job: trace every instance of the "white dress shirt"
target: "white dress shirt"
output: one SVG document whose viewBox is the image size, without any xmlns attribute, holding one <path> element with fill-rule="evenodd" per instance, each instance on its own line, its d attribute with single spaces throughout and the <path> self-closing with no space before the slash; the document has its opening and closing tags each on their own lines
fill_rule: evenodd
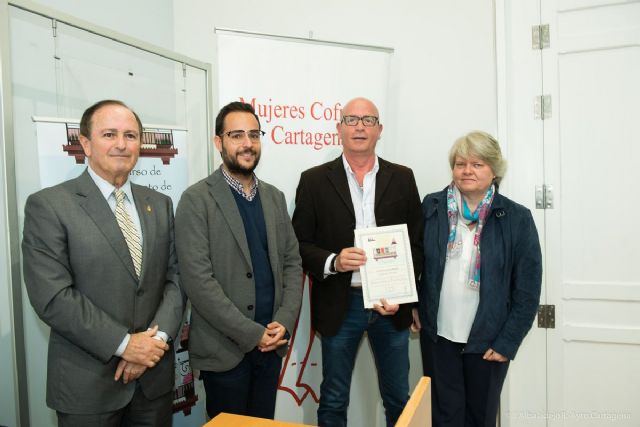
<svg viewBox="0 0 640 427">
<path fill-rule="evenodd" d="M 365 174 L 362 187 L 360 186 L 355 175 L 343 154 L 342 159 L 346 174 L 354 210 L 356 222 L 356 229 L 376 227 L 375 210 L 376 175 L 379 169 L 379 162 L 376 155 L 373 168 Z M 354 271 L 352 275 L 351 286 L 357 287 L 361 287 L 361 279 L 359 271 Z M 332 274 L 329 270 L 330 264 L 335 254 L 331 254 L 327 259 L 325 263 L 325 275 Z"/>
<path fill-rule="evenodd" d="M 130 182 L 128 180 L 120 187 L 125 194 L 124 204 L 125 209 L 129 215 L 140 237 L 141 246 L 143 247 L 143 234 L 140 219 L 136 207 L 131 188 Z M 116 187 L 101 177 L 89 166 L 88 173 L 109 205 L 115 216 L 116 202 L 114 191 Z M 124 352 L 129 342 L 130 334 L 127 334 L 123 339 L 114 353 L 115 356 L 120 357 Z M 168 334 L 162 331 L 158 331 L 155 337 L 166 342 L 168 341 Z"/>
</svg>

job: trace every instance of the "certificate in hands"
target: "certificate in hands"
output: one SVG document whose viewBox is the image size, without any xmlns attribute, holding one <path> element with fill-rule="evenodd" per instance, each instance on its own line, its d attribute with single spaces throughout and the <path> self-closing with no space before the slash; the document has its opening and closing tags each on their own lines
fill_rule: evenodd
<svg viewBox="0 0 640 427">
<path fill-rule="evenodd" d="M 374 303 L 380 305 L 380 299 L 385 298 L 390 304 L 400 304 L 418 301 L 411 251 L 410 241 L 406 224 L 377 227 L 355 230 L 355 246 L 364 250 L 367 258 L 366 263 L 360 267 L 364 304 L 364 308 L 373 308 Z"/>
</svg>

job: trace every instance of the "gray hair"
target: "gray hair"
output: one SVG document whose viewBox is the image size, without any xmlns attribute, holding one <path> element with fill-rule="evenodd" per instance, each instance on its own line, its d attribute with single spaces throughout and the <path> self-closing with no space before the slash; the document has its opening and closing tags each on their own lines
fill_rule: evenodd
<svg viewBox="0 0 640 427">
<path fill-rule="evenodd" d="M 507 166 L 506 161 L 502 156 L 501 150 L 498 141 L 491 135 L 485 132 L 479 131 L 472 131 L 456 140 L 450 150 L 449 155 L 449 161 L 451 169 L 453 170 L 457 156 L 467 159 L 471 157 L 475 157 L 489 165 L 495 175 L 494 184 L 498 187 L 506 172 Z"/>
</svg>

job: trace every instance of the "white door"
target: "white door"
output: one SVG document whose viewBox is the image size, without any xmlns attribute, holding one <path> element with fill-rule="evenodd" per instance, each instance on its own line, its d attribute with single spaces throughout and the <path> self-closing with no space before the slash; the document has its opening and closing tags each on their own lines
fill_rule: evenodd
<svg viewBox="0 0 640 427">
<path fill-rule="evenodd" d="M 496 40 L 498 87 L 498 138 L 508 162 L 508 170 L 500 192 L 531 210 L 539 233 L 543 254 L 545 246 L 545 211 L 536 209 L 534 188 L 538 184 L 542 184 L 544 172 L 543 121 L 534 117 L 534 98 L 542 93 L 543 83 L 541 71 L 542 51 L 532 47 L 532 26 L 540 24 L 540 0 L 496 0 Z M 547 399 L 547 368 L 546 363 L 547 329 L 538 328 L 535 321 L 518 351 L 515 359 L 510 365 L 501 397 L 500 427 L 546 427 Z M 542 281 L 541 304 L 547 304 L 547 283 Z"/>
<path fill-rule="evenodd" d="M 640 426 L 640 229 L 635 220 L 640 208 L 640 1 L 618 0 L 496 0 L 500 137 L 509 160 L 506 195 L 532 209 L 540 235 L 544 259 L 544 278 L 541 304 L 556 305 L 555 329 L 539 329 L 534 325 L 511 367 L 502 397 L 501 426 Z M 543 183 L 553 187 L 554 209 L 536 210 L 534 202 L 534 187 Z M 532 25 L 550 24 L 550 47 L 542 50 L 531 48 Z M 551 117 L 545 120 L 534 119 L 534 96 L 551 95 Z"/>
<path fill-rule="evenodd" d="M 640 224 L 637 219 L 640 212 L 640 2 L 615 0 L 541 0 L 541 19 L 550 25 L 551 47 L 542 51 L 543 91 L 552 96 L 552 117 L 544 122 L 544 177 L 546 184 L 553 186 L 555 207 L 545 211 L 545 269 L 547 300 L 556 305 L 556 329 L 548 329 L 547 372 L 548 389 L 547 412 L 549 426 L 640 426 Z"/>
</svg>

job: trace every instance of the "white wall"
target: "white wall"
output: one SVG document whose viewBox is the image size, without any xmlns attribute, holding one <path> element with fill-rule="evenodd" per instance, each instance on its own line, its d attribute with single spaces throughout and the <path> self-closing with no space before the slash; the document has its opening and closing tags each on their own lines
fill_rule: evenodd
<svg viewBox="0 0 640 427">
<path fill-rule="evenodd" d="M 214 27 L 235 29 L 306 38 L 311 31 L 315 39 L 395 48 L 392 60 L 388 108 L 389 116 L 380 118 L 385 125 L 380 148 L 387 159 L 413 167 L 421 195 L 443 188 L 450 177 L 446 158 L 449 147 L 457 137 L 473 129 L 482 129 L 493 133 L 497 131 L 494 23 L 494 5 L 492 0 L 413 1 L 359 0 L 346 1 L 330 0 L 319 2 L 307 0 L 282 0 L 275 2 L 252 0 L 223 1 L 219 0 L 185 0 L 174 3 L 175 49 L 184 54 L 216 65 Z M 256 64 L 255 78 L 260 78 L 261 67 L 278 67 L 278 58 L 274 58 L 270 64 Z M 344 79 L 356 79 L 367 70 L 344 70 Z"/>
<path fill-rule="evenodd" d="M 33 2 L 109 29 L 167 49 L 173 49 L 173 20 L 171 15 L 173 0 L 111 0 L 107 1 L 97 0 L 32 0 Z"/>
<path fill-rule="evenodd" d="M 3 245 L 0 245 L 0 376 L 3 380 L 3 384 L 0 388 L 0 425 L 12 426 L 17 424 L 17 391 L 15 367 L 15 355 L 13 335 L 13 317 L 10 270 L 7 204 L 5 181 L 5 168 L 4 161 L 0 161 L 0 200 L 0 241 Z M 0 85 L 0 133 L 0 152 L 5 153 L 3 110 L 3 92 L 2 85 Z M 0 58 L 0 76 L 2 76 L 2 58 Z"/>
</svg>

